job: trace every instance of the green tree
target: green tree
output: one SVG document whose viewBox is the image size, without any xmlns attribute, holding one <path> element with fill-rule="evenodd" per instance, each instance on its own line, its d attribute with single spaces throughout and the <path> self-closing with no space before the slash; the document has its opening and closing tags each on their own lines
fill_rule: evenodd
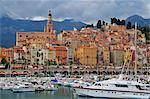
<svg viewBox="0 0 150 99">
<path fill-rule="evenodd" d="M 7 64 L 7 60 L 3 57 L 2 56 L 1 64 Z"/>
<path fill-rule="evenodd" d="M 115 24 L 120 25 L 121 25 L 121 23 L 120 19 L 117 19 L 117 23 Z"/>
<path fill-rule="evenodd" d="M 98 20 L 97 24 L 97 28 L 101 28 L 102 24 L 101 25 L 101 20 Z"/>
<path fill-rule="evenodd" d="M 131 29 L 132 27 L 132 26 L 131 22 L 128 22 L 127 25 L 127 29 Z"/>
<path fill-rule="evenodd" d="M 102 25 L 105 25 L 105 21 L 101 22 L 104 24 Z"/>
<path fill-rule="evenodd" d="M 150 27 L 146 26 L 144 27 L 140 27 L 138 28 L 141 32 L 145 34 L 146 40 L 150 40 Z"/>
<path fill-rule="evenodd" d="M 125 25 L 125 20 L 122 20 L 120 25 Z"/>
<path fill-rule="evenodd" d="M 92 23 L 91 25 L 87 25 L 86 28 L 90 27 L 88 28 L 94 28 L 94 25 Z"/>
<path fill-rule="evenodd" d="M 5 69 L 6 69 L 10 68 L 10 64 L 7 62 L 5 65 Z"/>
<path fill-rule="evenodd" d="M 117 20 L 118 22 L 117 18 L 113 17 L 115 18 L 111 18 L 111 24 L 116 23 L 117 25 Z"/>
</svg>

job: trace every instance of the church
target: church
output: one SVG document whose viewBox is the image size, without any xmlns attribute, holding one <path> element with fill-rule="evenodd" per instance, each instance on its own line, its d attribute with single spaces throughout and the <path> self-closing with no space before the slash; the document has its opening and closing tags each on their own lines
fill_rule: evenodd
<svg viewBox="0 0 150 99">
<path fill-rule="evenodd" d="M 28 46 L 32 44 L 40 45 L 51 44 L 55 44 L 56 40 L 56 34 L 54 30 L 53 31 L 52 16 L 50 9 L 48 15 L 48 20 L 46 26 L 44 28 L 44 32 L 17 32 L 16 35 L 16 46 Z"/>
</svg>

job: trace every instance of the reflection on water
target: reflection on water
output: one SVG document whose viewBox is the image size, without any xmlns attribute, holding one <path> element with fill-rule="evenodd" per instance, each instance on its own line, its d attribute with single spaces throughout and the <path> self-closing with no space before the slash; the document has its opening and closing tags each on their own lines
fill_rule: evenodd
<svg viewBox="0 0 150 99">
<path fill-rule="evenodd" d="M 7 90 L 9 91 L 5 90 L 0 90 L 0 99 L 99 99 L 97 98 L 81 97 L 78 96 L 74 93 L 72 88 L 67 88 L 61 87 L 56 91 L 51 91 L 37 92 L 33 92 L 17 93 L 12 93 L 14 92 Z"/>
</svg>

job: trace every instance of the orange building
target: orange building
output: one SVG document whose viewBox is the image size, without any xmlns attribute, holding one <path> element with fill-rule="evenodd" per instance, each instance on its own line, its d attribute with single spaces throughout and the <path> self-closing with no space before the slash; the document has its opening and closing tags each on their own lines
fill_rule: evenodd
<svg viewBox="0 0 150 99">
<path fill-rule="evenodd" d="M 0 54 L 1 59 L 4 58 L 8 61 L 6 62 L 12 62 L 14 57 L 13 53 L 13 49 L 12 48 L 6 49 L 7 48 L 2 48 L 1 51 L 1 56 Z"/>
<path fill-rule="evenodd" d="M 10 48 L 6 50 L 7 54 L 6 60 L 11 63 L 13 61 L 14 57 L 14 53 L 13 48 Z"/>
<path fill-rule="evenodd" d="M 16 46 L 20 46 L 34 44 L 41 44 L 54 43 L 56 40 L 56 34 L 54 30 L 53 31 L 52 20 L 52 16 L 50 11 L 49 11 L 47 24 L 44 29 L 44 32 L 17 32 L 16 35 Z"/>
<path fill-rule="evenodd" d="M 56 52 L 54 47 L 52 46 L 50 46 L 49 49 L 48 56 L 48 60 L 51 61 L 55 61 L 56 57 L 56 53 L 54 52 Z"/>
<path fill-rule="evenodd" d="M 6 58 L 7 56 L 7 49 L 5 48 L 1 48 L 1 56 L 2 58 Z"/>
<path fill-rule="evenodd" d="M 64 46 L 54 46 L 56 58 L 56 63 L 59 64 L 67 64 L 67 48 Z"/>
</svg>

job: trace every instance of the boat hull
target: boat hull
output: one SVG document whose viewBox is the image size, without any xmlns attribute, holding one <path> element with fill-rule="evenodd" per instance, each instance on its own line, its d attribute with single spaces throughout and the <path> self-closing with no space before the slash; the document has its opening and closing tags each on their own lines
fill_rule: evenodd
<svg viewBox="0 0 150 99">
<path fill-rule="evenodd" d="M 90 89 L 78 88 L 74 88 L 75 91 L 77 95 L 82 96 L 97 97 L 105 98 L 103 97 L 108 98 L 141 98 L 139 99 L 143 98 L 141 99 L 145 98 L 143 99 L 149 99 L 150 98 L 150 94 L 148 93 L 143 93 L 139 92 L 141 93 L 131 92 L 115 91 L 106 90 L 98 89 Z"/>
<path fill-rule="evenodd" d="M 36 90 L 33 88 L 15 88 L 11 90 L 14 92 L 34 92 Z"/>
</svg>

